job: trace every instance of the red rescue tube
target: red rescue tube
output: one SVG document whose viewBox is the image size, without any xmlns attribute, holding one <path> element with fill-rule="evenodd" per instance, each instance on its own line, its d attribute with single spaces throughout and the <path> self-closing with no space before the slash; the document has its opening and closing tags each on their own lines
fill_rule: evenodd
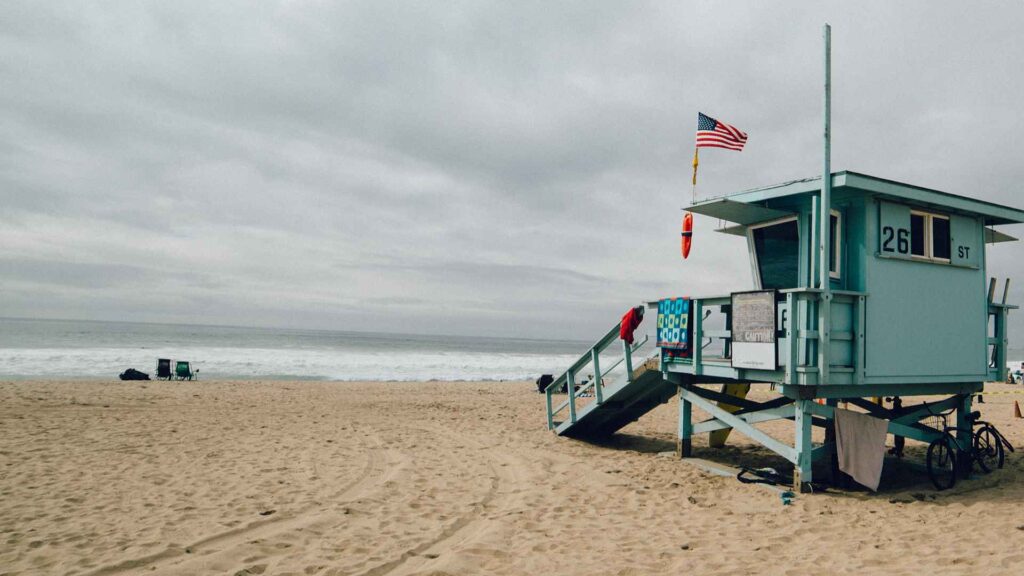
<svg viewBox="0 0 1024 576">
<path fill-rule="evenodd" d="M 692 230 L 693 222 L 692 213 L 686 212 L 683 218 L 682 224 L 681 241 L 681 252 L 684 259 L 688 258 L 690 252 L 692 240 Z"/>
</svg>

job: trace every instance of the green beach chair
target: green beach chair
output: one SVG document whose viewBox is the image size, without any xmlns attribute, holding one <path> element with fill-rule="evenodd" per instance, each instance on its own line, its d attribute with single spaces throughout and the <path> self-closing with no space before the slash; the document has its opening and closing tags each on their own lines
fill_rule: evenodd
<svg viewBox="0 0 1024 576">
<path fill-rule="evenodd" d="M 175 372 L 178 380 L 193 380 L 193 378 L 197 378 L 198 370 L 193 371 L 191 368 L 190 362 L 182 361 L 177 361 Z"/>
</svg>

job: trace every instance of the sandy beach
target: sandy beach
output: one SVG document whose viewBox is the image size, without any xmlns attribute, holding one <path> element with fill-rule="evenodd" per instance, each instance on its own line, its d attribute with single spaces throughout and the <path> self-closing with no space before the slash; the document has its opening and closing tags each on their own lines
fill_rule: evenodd
<svg viewBox="0 0 1024 576">
<path fill-rule="evenodd" d="M 673 400 L 627 428 L 605 446 L 558 438 L 544 428 L 543 398 L 530 383 L 442 383 L 17 381 L 0 383 L 0 574 L 746 574 L 868 573 L 1019 574 L 1024 568 L 1024 460 L 1013 453 L 1002 471 L 960 482 L 953 491 L 936 492 L 922 475 L 890 462 L 879 493 L 855 490 L 799 496 L 787 507 L 773 490 L 714 475 L 674 458 L 676 407 Z M 711 451 L 700 437 L 694 455 L 724 463 L 779 463 L 735 433 L 726 449 Z M 1024 420 L 1012 419 L 1015 394 L 989 395 L 980 409 L 1017 445 L 1024 444 Z M 789 441 L 789 423 L 774 423 L 764 429 Z M 923 461 L 921 444 L 908 442 L 912 459 Z M 995 384 L 988 391 L 1014 391 L 1020 388 Z"/>
</svg>

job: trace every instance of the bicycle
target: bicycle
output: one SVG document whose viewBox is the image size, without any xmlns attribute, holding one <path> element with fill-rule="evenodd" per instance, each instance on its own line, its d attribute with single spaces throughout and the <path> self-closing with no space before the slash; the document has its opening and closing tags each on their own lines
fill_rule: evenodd
<svg viewBox="0 0 1024 576">
<path fill-rule="evenodd" d="M 943 419 L 942 435 L 929 444 L 926 461 L 929 478 L 938 490 L 950 489 L 955 485 L 958 472 L 962 470 L 965 477 L 969 476 L 975 462 L 983 472 L 987 473 L 996 468 L 1002 468 L 1005 460 L 1005 450 L 1015 451 L 1013 447 L 993 424 L 980 420 L 980 412 L 974 411 L 967 416 L 967 421 L 971 428 L 968 437 L 968 446 L 964 447 L 952 432 L 958 431 L 958 427 L 945 425 L 945 418 L 950 412 L 935 415 Z M 964 462 L 957 462 L 962 457 L 968 459 Z M 978 425 L 978 431 L 973 430 Z"/>
<path fill-rule="evenodd" d="M 972 423 L 980 427 L 974 435 L 973 446 L 976 452 L 981 451 L 977 456 L 979 465 L 987 471 L 991 471 L 992 467 L 990 464 L 995 463 L 995 467 L 1001 469 L 1004 465 L 1006 449 L 1014 453 L 1014 448 L 996 427 L 988 422 L 975 419 Z"/>
</svg>

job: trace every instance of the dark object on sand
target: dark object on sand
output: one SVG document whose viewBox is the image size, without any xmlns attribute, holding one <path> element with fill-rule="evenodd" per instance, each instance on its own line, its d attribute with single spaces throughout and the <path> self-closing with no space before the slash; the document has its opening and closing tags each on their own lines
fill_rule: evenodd
<svg viewBox="0 0 1024 576">
<path fill-rule="evenodd" d="M 157 379 L 165 379 L 170 380 L 172 376 L 171 369 L 171 359 L 158 359 L 157 366 L 157 370 L 156 375 Z"/>
<path fill-rule="evenodd" d="M 125 371 L 119 375 L 119 378 L 124 381 L 133 380 L 150 380 L 149 375 L 133 368 L 130 368 Z"/>
<path fill-rule="evenodd" d="M 544 393 L 548 385 L 550 385 L 553 381 L 553 375 L 549 374 L 544 374 L 539 377 L 536 381 L 537 389 L 538 393 Z"/>
<path fill-rule="evenodd" d="M 792 478 L 787 477 L 780 475 L 774 468 L 754 468 L 742 467 L 740 471 L 737 475 L 737 479 L 742 483 L 761 483 L 771 485 L 788 485 L 792 483 Z"/>
</svg>

